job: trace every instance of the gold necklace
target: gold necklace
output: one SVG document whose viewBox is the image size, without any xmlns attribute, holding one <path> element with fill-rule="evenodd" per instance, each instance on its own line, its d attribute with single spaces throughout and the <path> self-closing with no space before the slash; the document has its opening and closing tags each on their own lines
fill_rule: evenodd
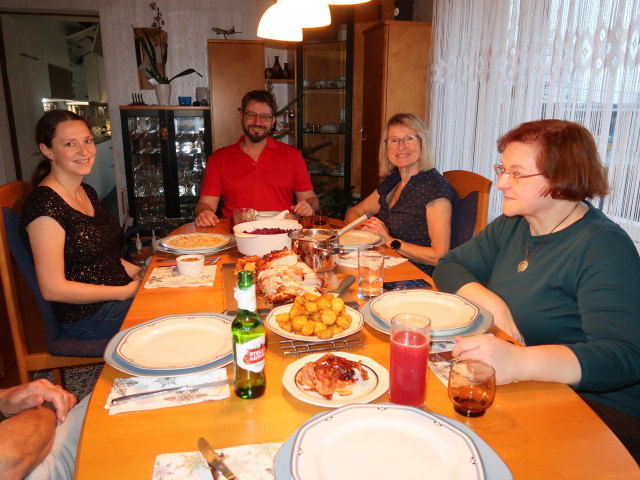
<svg viewBox="0 0 640 480">
<path fill-rule="evenodd" d="M 521 273 L 527 270 L 528 266 L 528 259 L 532 258 L 536 253 L 542 245 L 546 239 L 551 234 L 570 217 L 577 208 L 580 202 L 578 202 L 566 217 L 565 217 L 545 236 L 543 238 L 538 245 L 530 255 L 528 252 L 529 248 L 529 244 L 530 232 L 525 247 L 525 258 L 517 264 L 517 273 Z"/>
<path fill-rule="evenodd" d="M 81 201 L 79 201 L 76 197 L 63 183 L 58 180 L 56 176 L 52 174 L 51 176 L 55 179 L 55 180 L 70 196 L 80 207 L 86 215 L 89 215 L 88 209 L 82 207 Z M 82 188 L 81 185 L 80 188 Z"/>
</svg>

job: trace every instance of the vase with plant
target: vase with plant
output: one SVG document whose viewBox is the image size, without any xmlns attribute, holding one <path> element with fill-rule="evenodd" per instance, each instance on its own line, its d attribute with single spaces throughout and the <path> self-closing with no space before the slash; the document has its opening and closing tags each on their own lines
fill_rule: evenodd
<svg viewBox="0 0 640 480">
<path fill-rule="evenodd" d="M 162 27 L 165 23 L 157 3 L 154 2 L 149 5 L 154 12 L 154 19 L 151 27 L 155 30 L 153 38 L 143 28 L 141 34 L 133 27 L 135 37 L 141 46 L 148 62 L 143 68 L 149 79 L 149 82 L 153 84 L 157 95 L 159 104 L 168 105 L 170 96 L 171 88 L 170 84 L 174 79 L 195 73 L 201 77 L 203 76 L 193 68 L 188 68 L 177 74 L 170 77 L 166 74 L 166 70 L 168 47 L 168 42 L 163 41 L 163 35 Z"/>
</svg>

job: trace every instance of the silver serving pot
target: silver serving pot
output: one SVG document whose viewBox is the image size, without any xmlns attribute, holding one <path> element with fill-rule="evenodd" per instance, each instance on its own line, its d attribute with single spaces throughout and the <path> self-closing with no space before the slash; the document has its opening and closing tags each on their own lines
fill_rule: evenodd
<svg viewBox="0 0 640 480">
<path fill-rule="evenodd" d="M 338 236 L 335 230 L 329 229 L 303 229 L 288 233 L 291 240 L 291 248 L 301 259 L 305 263 L 316 272 L 327 272 L 332 270 L 336 267 L 339 251 Z"/>
</svg>

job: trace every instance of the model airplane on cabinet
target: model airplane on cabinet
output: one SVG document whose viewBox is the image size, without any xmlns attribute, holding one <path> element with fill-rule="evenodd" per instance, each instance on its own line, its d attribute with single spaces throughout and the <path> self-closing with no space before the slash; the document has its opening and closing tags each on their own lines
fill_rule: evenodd
<svg viewBox="0 0 640 480">
<path fill-rule="evenodd" d="M 212 30 L 218 35 L 223 35 L 225 39 L 227 39 L 227 35 L 232 35 L 238 33 L 243 33 L 235 30 L 235 26 L 233 26 L 229 29 L 225 29 L 217 27 L 212 27 Z"/>
</svg>

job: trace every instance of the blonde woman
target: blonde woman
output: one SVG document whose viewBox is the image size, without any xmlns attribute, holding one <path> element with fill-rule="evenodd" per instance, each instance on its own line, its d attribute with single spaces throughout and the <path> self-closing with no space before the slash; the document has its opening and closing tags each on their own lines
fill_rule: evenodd
<svg viewBox="0 0 640 480">
<path fill-rule="evenodd" d="M 344 222 L 349 222 L 368 212 L 377 214 L 362 224 L 362 229 L 383 235 L 387 244 L 423 271 L 430 275 L 438 261 L 450 248 L 452 204 L 455 193 L 445 178 L 435 169 L 429 133 L 423 121 L 413 114 L 399 113 L 390 118 L 384 130 L 380 150 L 382 176 L 386 176 L 379 188 L 361 202 L 347 211 Z"/>
</svg>

